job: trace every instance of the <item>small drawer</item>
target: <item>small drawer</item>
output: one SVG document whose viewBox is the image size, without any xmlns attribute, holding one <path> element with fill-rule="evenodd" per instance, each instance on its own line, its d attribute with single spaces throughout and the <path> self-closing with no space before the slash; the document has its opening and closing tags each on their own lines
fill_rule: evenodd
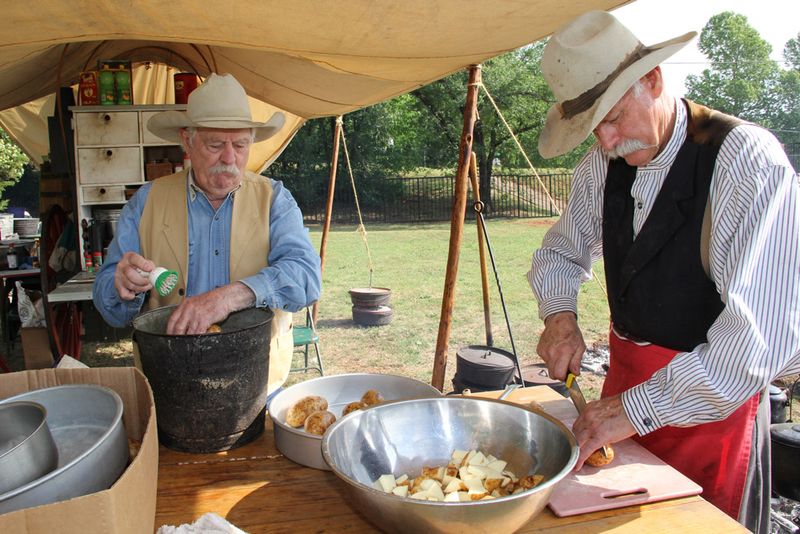
<svg viewBox="0 0 800 534">
<path fill-rule="evenodd" d="M 82 112 L 75 114 L 76 128 L 76 142 L 77 146 L 98 145 L 139 144 L 139 135 L 138 112 Z"/>
<path fill-rule="evenodd" d="M 79 180 L 81 184 L 137 183 L 142 181 L 142 163 L 140 147 L 96 148 L 78 148 L 78 168 Z"/>
<path fill-rule="evenodd" d="M 126 202 L 125 190 L 125 186 L 111 185 L 113 186 L 94 186 L 82 187 L 83 203 L 112 202 Z"/>
</svg>

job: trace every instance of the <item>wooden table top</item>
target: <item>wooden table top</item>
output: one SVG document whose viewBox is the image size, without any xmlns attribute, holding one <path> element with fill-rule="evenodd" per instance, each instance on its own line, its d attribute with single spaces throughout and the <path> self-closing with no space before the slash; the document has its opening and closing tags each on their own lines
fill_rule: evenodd
<svg viewBox="0 0 800 534">
<path fill-rule="evenodd" d="M 160 446 L 156 519 L 155 526 L 191 523 L 207 512 L 215 512 L 248 533 L 307 532 L 353 533 L 376 532 L 376 528 L 350 507 L 345 500 L 344 485 L 333 473 L 300 466 L 283 456 L 275 447 L 271 421 L 267 416 L 265 434 L 239 449 L 215 454 L 193 454 L 177 452 Z M 679 532 L 684 533 L 747 532 L 743 527 L 699 496 L 694 496 L 649 504 L 560 518 L 546 508 L 518 532 L 603 532 L 658 533 Z M 545 386 L 515 390 L 508 399 L 515 402 L 538 401 L 549 412 L 557 416 L 561 412 L 573 409 L 571 403 Z M 479 395 L 496 397 L 500 392 Z"/>
</svg>

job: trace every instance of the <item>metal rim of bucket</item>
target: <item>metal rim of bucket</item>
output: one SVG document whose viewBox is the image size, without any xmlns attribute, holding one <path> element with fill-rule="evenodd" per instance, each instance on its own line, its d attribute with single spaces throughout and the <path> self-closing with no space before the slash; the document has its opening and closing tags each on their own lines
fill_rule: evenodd
<svg viewBox="0 0 800 534">
<path fill-rule="evenodd" d="M 164 337 L 184 337 L 198 334 L 171 335 L 164 332 L 154 332 L 141 327 L 153 316 L 162 314 L 169 310 L 177 308 L 177 304 L 153 309 L 140 314 L 134 318 L 132 323 L 134 331 L 134 338 L 137 331 L 148 335 Z M 239 328 L 225 329 L 224 333 L 231 333 L 246 330 L 257 327 L 262 327 L 271 321 L 273 317 L 272 311 L 268 309 L 254 308 L 247 309 L 234 312 L 222 323 L 225 324 L 231 316 L 238 314 L 255 312 L 263 314 L 263 320 L 257 320 L 251 324 L 245 325 Z M 215 335 L 213 334 L 200 334 L 198 335 Z"/>
</svg>

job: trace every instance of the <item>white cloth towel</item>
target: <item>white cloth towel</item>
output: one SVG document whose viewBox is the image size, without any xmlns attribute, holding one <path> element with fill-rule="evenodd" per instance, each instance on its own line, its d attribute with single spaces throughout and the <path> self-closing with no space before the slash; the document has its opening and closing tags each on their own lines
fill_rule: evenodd
<svg viewBox="0 0 800 534">
<path fill-rule="evenodd" d="M 177 527 L 166 525 L 161 526 L 155 534 L 248 534 L 238 528 L 216 513 L 211 512 L 205 514 L 191 524 L 183 524 Z"/>
</svg>

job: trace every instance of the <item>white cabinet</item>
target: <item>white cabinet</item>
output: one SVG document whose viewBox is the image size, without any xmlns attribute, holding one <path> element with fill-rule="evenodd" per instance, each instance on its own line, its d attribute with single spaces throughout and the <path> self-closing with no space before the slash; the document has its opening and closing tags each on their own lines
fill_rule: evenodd
<svg viewBox="0 0 800 534">
<path fill-rule="evenodd" d="M 113 224 L 108 224 L 107 214 L 117 212 L 147 179 L 147 164 L 170 162 L 173 166 L 183 164 L 183 153 L 180 146 L 155 136 L 147 130 L 147 122 L 154 114 L 168 110 L 184 111 L 186 105 L 146 105 L 142 106 L 72 106 L 75 142 L 77 217 L 81 231 L 80 248 L 81 260 L 84 266 L 85 244 L 92 248 L 92 241 L 98 242 L 97 234 L 90 235 L 93 223 L 102 228 L 99 247 L 104 248 L 110 240 Z"/>
</svg>

